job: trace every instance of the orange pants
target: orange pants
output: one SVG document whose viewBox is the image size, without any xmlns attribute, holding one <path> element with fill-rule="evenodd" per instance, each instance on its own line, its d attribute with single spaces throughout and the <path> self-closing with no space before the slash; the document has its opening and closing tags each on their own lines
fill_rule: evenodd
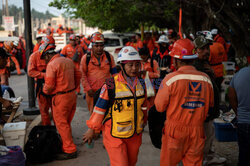
<svg viewBox="0 0 250 166">
<path fill-rule="evenodd" d="M 121 139 L 112 137 L 110 133 L 111 129 L 111 119 L 104 124 L 103 131 L 103 143 L 108 153 L 110 161 L 110 165 L 113 166 L 135 166 L 138 158 L 139 149 L 141 145 L 142 141 L 142 134 L 137 135 L 136 133 L 133 137 L 132 137 L 128 139 Z"/>
<path fill-rule="evenodd" d="M 162 143 L 160 161 L 160 165 L 163 166 L 176 166 L 182 159 L 183 165 L 184 166 L 202 166 L 203 154 L 204 145 L 205 141 L 204 130 L 203 126 L 196 126 L 180 125 L 174 123 L 170 123 L 166 122 L 165 127 L 162 138 Z"/>
<path fill-rule="evenodd" d="M 42 121 L 42 125 L 51 125 L 51 122 L 49 114 L 49 109 L 52 108 L 52 102 L 51 98 L 47 97 L 44 96 L 40 94 L 40 92 L 37 94 L 38 98 L 37 97 L 39 106 Z"/>
<path fill-rule="evenodd" d="M 17 60 L 14 56 L 11 56 L 12 61 L 14 62 L 16 67 L 17 73 L 17 74 L 21 74 L 20 66 L 18 61 Z"/>
<path fill-rule="evenodd" d="M 76 108 L 76 97 L 75 91 L 69 93 L 57 95 L 52 98 L 53 118 L 55 122 L 56 127 L 61 137 L 63 145 L 62 146 L 62 150 L 66 153 L 72 153 L 77 151 L 76 146 L 73 141 L 72 134 L 71 126 L 71 122 L 74 116 Z"/>
<path fill-rule="evenodd" d="M 89 112 L 91 113 L 89 114 L 92 114 L 94 106 L 93 107 L 94 102 L 94 98 L 89 96 L 87 92 L 86 93 L 86 100 Z"/>
</svg>

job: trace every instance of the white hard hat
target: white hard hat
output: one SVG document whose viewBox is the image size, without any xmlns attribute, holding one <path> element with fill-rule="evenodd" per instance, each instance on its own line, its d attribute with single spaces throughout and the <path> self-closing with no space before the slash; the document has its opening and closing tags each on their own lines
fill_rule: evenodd
<svg viewBox="0 0 250 166">
<path fill-rule="evenodd" d="M 117 60 L 117 63 L 121 63 L 123 61 L 131 61 L 142 60 L 137 50 L 134 48 L 130 46 L 125 46 L 125 48 L 124 46 L 120 52 L 119 52 Z"/>
<path fill-rule="evenodd" d="M 201 35 L 203 36 L 208 40 L 213 41 L 213 37 L 211 31 L 203 30 L 205 31 L 199 31 L 195 34 L 199 36 Z"/>
<path fill-rule="evenodd" d="M 159 39 L 156 43 L 169 43 L 169 40 L 167 36 L 165 35 L 161 35 Z"/>
<path fill-rule="evenodd" d="M 214 35 L 218 34 L 218 29 L 212 29 L 211 32 L 212 35 Z"/>
<path fill-rule="evenodd" d="M 18 42 L 17 40 L 13 42 L 13 45 L 17 47 L 19 44 L 19 40 Z"/>
</svg>

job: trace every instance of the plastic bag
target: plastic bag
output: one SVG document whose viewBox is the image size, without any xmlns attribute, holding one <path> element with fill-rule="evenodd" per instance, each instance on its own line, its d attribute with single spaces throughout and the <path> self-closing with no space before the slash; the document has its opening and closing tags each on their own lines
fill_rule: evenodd
<svg viewBox="0 0 250 166">
<path fill-rule="evenodd" d="M 155 92 L 152 84 L 150 78 L 149 80 L 148 72 L 147 70 L 145 77 L 144 81 L 145 80 L 147 94 L 148 99 L 150 97 L 151 97 L 155 96 Z"/>
</svg>

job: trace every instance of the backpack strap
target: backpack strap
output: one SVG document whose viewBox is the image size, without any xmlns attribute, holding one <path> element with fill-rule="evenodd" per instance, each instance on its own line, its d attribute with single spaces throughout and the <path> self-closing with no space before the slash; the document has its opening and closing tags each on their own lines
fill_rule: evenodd
<svg viewBox="0 0 250 166">
<path fill-rule="evenodd" d="M 86 61 L 87 73 L 88 71 L 88 66 L 90 61 L 91 55 L 91 53 L 89 51 L 87 54 Z"/>
<path fill-rule="evenodd" d="M 155 60 L 152 58 L 150 60 L 151 67 L 153 70 L 154 65 L 153 61 Z"/>
<path fill-rule="evenodd" d="M 109 52 L 105 51 L 104 51 L 107 58 L 109 62 L 110 66 L 110 73 L 112 73 L 112 65 L 111 58 Z"/>
<path fill-rule="evenodd" d="M 112 73 L 112 65 L 111 58 L 109 52 L 105 51 L 104 51 L 107 58 L 110 64 L 110 73 Z M 91 54 L 89 51 L 87 54 L 86 61 L 87 73 L 88 71 L 88 66 L 90 61 L 91 55 Z"/>
</svg>

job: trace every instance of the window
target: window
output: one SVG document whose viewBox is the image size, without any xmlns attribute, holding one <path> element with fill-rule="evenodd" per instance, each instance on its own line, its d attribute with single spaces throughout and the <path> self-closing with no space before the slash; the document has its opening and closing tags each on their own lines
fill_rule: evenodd
<svg viewBox="0 0 250 166">
<path fill-rule="evenodd" d="M 116 47 L 121 45 L 119 39 L 117 39 L 105 38 L 105 42 L 104 43 L 105 47 Z"/>
</svg>

